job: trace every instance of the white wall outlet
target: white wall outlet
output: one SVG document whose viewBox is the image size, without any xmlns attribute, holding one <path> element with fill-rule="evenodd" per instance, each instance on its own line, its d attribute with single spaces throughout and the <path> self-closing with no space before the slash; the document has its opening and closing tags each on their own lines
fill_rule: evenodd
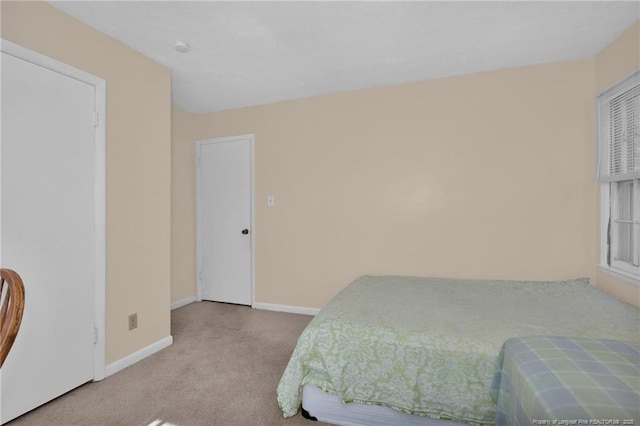
<svg viewBox="0 0 640 426">
<path fill-rule="evenodd" d="M 273 207 L 274 205 L 275 200 L 273 195 L 268 195 L 267 200 L 267 206 L 269 207 Z"/>
</svg>

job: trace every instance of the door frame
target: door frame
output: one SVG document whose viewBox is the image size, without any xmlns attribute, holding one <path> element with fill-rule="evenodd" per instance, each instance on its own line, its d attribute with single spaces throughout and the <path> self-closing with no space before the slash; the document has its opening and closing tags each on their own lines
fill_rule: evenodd
<svg viewBox="0 0 640 426">
<path fill-rule="evenodd" d="M 251 306 L 253 307 L 255 303 L 255 204 L 254 189 L 255 185 L 254 158 L 254 133 L 234 136 L 203 139 L 196 141 L 195 164 L 196 162 L 196 286 L 197 290 L 196 301 L 202 301 L 202 289 L 201 270 L 202 266 L 201 233 L 201 196 L 200 192 L 202 187 L 200 173 L 200 165 L 201 147 L 204 145 L 242 141 L 249 141 L 250 159 L 250 222 L 251 232 L 249 232 L 251 248 L 250 253 L 251 273 Z"/>
<path fill-rule="evenodd" d="M 15 57 L 93 86 L 95 90 L 94 123 L 95 130 L 94 137 L 94 210 L 95 214 L 94 223 L 95 258 L 94 263 L 94 347 L 93 380 L 98 381 L 105 378 L 106 356 L 106 212 L 106 81 L 103 79 L 4 39 L 0 39 L 0 51 Z"/>
</svg>

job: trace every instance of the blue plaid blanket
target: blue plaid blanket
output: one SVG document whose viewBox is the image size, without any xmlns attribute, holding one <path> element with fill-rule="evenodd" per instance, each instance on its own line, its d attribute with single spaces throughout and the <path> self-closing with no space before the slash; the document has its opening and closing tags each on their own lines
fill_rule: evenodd
<svg viewBox="0 0 640 426">
<path fill-rule="evenodd" d="M 640 425 L 640 344 L 598 339 L 542 336 L 528 336 L 506 340 L 499 353 L 497 369 L 491 388 L 492 397 L 497 404 L 496 425 L 526 425 L 537 424 L 560 425 L 582 424 L 591 425 Z"/>
</svg>

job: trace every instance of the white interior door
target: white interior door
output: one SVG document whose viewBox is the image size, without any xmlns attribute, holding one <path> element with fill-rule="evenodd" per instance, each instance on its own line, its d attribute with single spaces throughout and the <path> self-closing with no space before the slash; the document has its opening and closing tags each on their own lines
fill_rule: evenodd
<svg viewBox="0 0 640 426">
<path fill-rule="evenodd" d="M 252 251 L 251 178 L 252 136 L 234 138 L 212 139 L 198 142 L 197 148 L 198 162 L 199 281 L 202 299 L 216 301 L 248 305 L 252 303 Z"/>
<path fill-rule="evenodd" d="M 94 378 L 94 356 L 95 226 L 95 181 L 94 133 L 95 87 L 77 80 L 2 52 L 1 121 L 1 230 L 2 266 L 16 270 L 22 277 L 25 285 L 26 299 L 23 321 L 15 342 L 2 368 L 1 421 L 6 422 Z"/>
</svg>

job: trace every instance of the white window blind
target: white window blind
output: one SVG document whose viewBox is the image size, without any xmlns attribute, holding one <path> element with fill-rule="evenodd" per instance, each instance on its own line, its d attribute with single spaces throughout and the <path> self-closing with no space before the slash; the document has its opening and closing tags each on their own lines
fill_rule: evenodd
<svg viewBox="0 0 640 426">
<path fill-rule="evenodd" d="M 599 142 L 598 181 L 607 182 L 640 178 L 640 69 L 627 78 L 600 95 L 598 99 L 598 124 Z"/>
</svg>

